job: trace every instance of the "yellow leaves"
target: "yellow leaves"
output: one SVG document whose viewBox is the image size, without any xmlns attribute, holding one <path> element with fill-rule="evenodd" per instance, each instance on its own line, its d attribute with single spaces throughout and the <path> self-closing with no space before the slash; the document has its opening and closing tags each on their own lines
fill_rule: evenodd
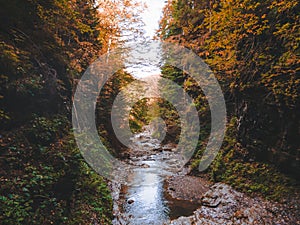
<svg viewBox="0 0 300 225">
<path fill-rule="evenodd" d="M 164 17 L 166 24 L 171 25 L 175 32 L 171 34 L 173 40 L 191 48 L 196 51 L 203 57 L 219 77 L 230 89 L 257 88 L 264 90 L 272 96 L 271 101 L 276 104 L 277 100 L 289 107 L 293 107 L 294 102 L 299 101 L 300 86 L 299 51 L 300 36 L 299 35 L 299 0 L 272 0 L 268 1 L 250 0 L 222 0 L 218 1 L 213 1 L 216 6 L 204 4 L 194 10 L 198 11 L 198 16 L 204 16 L 204 20 L 194 26 L 191 33 L 189 22 L 195 19 L 184 7 L 174 9 L 170 6 Z M 185 35 L 179 34 L 178 38 L 176 31 L 183 29 Z M 170 30 L 170 26 L 165 25 L 166 31 Z M 236 87 L 233 79 L 240 85 Z M 183 14 L 190 15 L 187 17 L 181 16 Z M 204 38 L 203 37 L 206 33 L 210 34 Z"/>
<path fill-rule="evenodd" d="M 299 4 L 298 0 L 274 0 L 270 6 L 268 7 L 271 9 L 276 9 L 277 11 L 277 12 L 281 13 L 285 11 L 289 10 L 295 7 Z"/>
<path fill-rule="evenodd" d="M 277 31 L 273 32 L 274 35 L 279 35 L 277 36 L 283 35 L 288 33 L 291 28 L 291 24 L 290 23 L 286 23 L 281 26 L 279 25 L 275 28 L 277 28 Z"/>
</svg>

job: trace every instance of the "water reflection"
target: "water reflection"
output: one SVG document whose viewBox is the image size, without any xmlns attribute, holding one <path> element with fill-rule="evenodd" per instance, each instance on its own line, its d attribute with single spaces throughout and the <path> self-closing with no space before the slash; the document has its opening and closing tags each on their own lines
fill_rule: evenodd
<svg viewBox="0 0 300 225">
<path fill-rule="evenodd" d="M 163 192 L 163 178 L 154 170 L 150 167 L 151 168 L 140 168 L 134 171 L 131 177 L 130 175 L 131 180 L 130 180 L 125 198 L 128 199 L 124 208 L 126 214 L 129 219 L 128 223 L 134 225 L 151 224 L 156 225 L 160 225 L 167 221 L 169 217 L 168 214 L 168 208 L 164 199 Z M 151 163 L 155 163 L 154 161 Z"/>
</svg>

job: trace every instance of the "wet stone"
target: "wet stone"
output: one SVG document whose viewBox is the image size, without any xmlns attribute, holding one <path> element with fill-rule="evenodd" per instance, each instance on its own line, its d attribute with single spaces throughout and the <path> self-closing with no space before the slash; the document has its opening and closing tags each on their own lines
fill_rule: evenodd
<svg viewBox="0 0 300 225">
<path fill-rule="evenodd" d="M 133 204 L 135 201 L 135 199 L 133 198 L 131 198 L 127 200 L 128 205 L 129 204 Z"/>
</svg>

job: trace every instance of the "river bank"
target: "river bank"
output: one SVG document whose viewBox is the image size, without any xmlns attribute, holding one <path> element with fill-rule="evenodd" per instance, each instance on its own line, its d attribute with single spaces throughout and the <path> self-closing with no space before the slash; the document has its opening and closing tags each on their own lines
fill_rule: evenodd
<svg viewBox="0 0 300 225">
<path fill-rule="evenodd" d="M 161 146 L 159 140 L 152 139 L 150 129 L 146 129 L 141 133 L 134 136 L 133 143 L 133 148 L 124 153 L 127 162 L 138 166 L 130 175 L 127 183 L 122 185 L 115 183 L 111 183 L 112 196 L 114 201 L 114 225 L 133 224 L 158 224 L 172 225 L 199 224 L 300 224 L 299 212 L 299 194 L 295 193 L 291 197 L 280 203 L 268 201 L 260 197 L 251 197 L 243 193 L 237 191 L 228 185 L 221 183 L 211 183 L 207 179 L 189 175 L 189 168 L 183 168 L 178 172 L 174 172 L 176 167 L 176 162 L 174 153 L 175 145 L 171 145 Z"/>
<path fill-rule="evenodd" d="M 250 197 L 243 193 L 237 191 L 228 185 L 221 183 L 211 184 L 206 192 L 194 195 L 190 193 L 190 188 L 185 183 L 177 182 L 187 178 L 177 177 L 173 177 L 171 182 L 172 186 L 168 186 L 167 191 L 170 192 L 179 199 L 186 196 L 190 197 L 193 202 L 195 198 L 200 202 L 199 207 L 191 216 L 178 218 L 166 224 L 177 225 L 224 224 L 278 224 L 282 225 L 287 224 L 293 225 L 300 224 L 299 209 L 299 196 L 296 192 L 289 199 L 285 199 L 284 203 L 278 203 L 266 200 L 260 197 Z M 179 188 L 180 193 L 173 193 Z M 197 184 L 196 178 L 194 178 L 195 184 Z M 199 178 L 199 182 L 204 179 Z"/>
</svg>

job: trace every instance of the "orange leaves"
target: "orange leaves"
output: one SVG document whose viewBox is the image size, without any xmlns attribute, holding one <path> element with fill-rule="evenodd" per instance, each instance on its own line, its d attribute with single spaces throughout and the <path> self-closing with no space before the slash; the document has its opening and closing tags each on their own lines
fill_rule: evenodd
<svg viewBox="0 0 300 225">
<path fill-rule="evenodd" d="M 103 41 L 103 46 L 106 51 L 112 48 L 120 42 L 119 38 L 122 32 L 123 31 L 133 29 L 126 25 L 132 23 L 137 23 L 137 15 L 141 10 L 142 6 L 134 0 L 98 0 L 98 16 L 100 25 L 98 28 L 100 31 L 100 35 L 99 39 Z"/>
</svg>

